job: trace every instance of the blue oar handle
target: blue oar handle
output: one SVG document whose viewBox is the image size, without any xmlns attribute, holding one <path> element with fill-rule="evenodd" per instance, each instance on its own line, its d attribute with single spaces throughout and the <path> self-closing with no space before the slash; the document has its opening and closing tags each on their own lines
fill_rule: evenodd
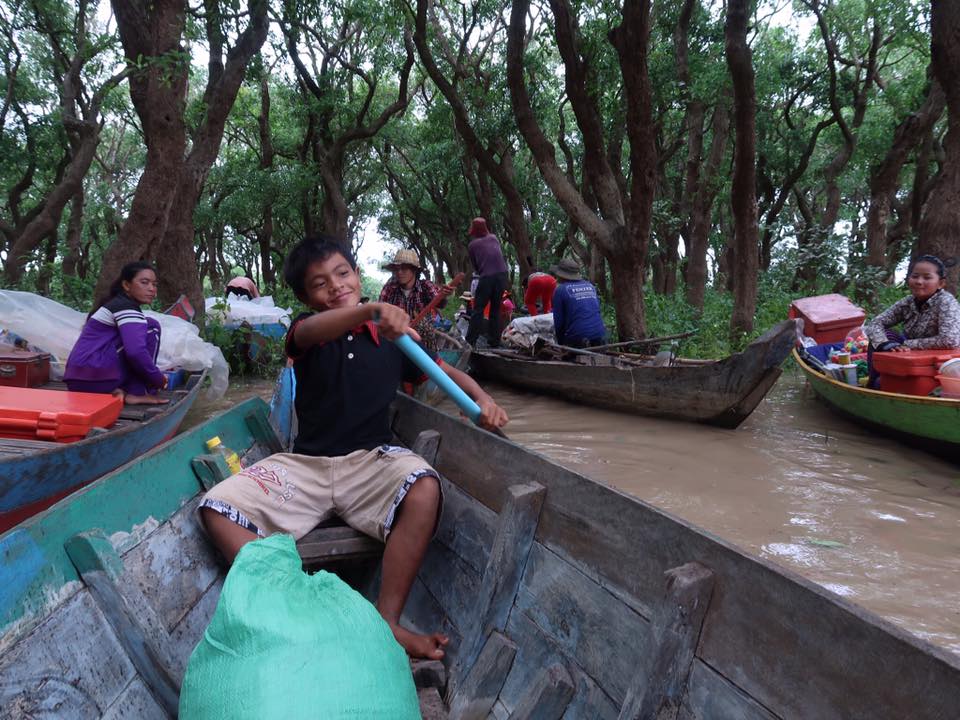
<svg viewBox="0 0 960 720">
<path fill-rule="evenodd" d="M 448 395 L 467 416 L 473 423 L 479 423 L 480 408 L 437 364 L 409 335 L 403 334 L 394 341 L 404 354 L 415 364 L 442 390 Z"/>
</svg>

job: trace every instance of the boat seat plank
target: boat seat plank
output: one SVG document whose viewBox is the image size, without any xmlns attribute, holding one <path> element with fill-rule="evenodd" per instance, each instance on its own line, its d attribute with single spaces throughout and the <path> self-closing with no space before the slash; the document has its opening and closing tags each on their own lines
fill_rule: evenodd
<svg viewBox="0 0 960 720">
<path fill-rule="evenodd" d="M 652 621 L 654 642 L 652 666 L 648 677 L 630 687 L 620 714 L 620 720 L 632 720 L 636 718 L 675 717 L 686 694 L 690 669 L 714 586 L 714 575 L 710 570 L 694 562 L 668 570 L 665 574 L 667 581 L 661 603 Z"/>
<path fill-rule="evenodd" d="M 454 692 L 449 705 L 450 715 L 459 720 L 486 720 L 496 701 L 513 664 L 518 648 L 514 642 L 501 633 L 495 631 L 490 634 L 479 655 L 463 682 Z"/>
</svg>

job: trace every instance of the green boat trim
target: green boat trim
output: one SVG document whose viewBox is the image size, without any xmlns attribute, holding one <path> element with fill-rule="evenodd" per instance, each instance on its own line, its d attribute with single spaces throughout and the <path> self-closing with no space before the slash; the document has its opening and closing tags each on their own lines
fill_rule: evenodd
<svg viewBox="0 0 960 720">
<path fill-rule="evenodd" d="M 224 414 L 190 430 L 115 471 L 0 536 L 0 559 L 9 570 L 0 589 L 0 654 L 6 644 L 27 631 L 54 608 L 82 588 L 81 578 L 63 545 L 74 535 L 96 529 L 108 537 L 118 553 L 122 554 L 139 543 L 203 489 L 193 473 L 183 471 L 195 456 L 206 453 L 205 441 L 216 434 L 225 445 L 241 452 L 251 447 L 256 440 L 245 418 L 249 415 L 267 415 L 268 408 L 262 400 L 254 398 L 238 406 L 237 411 Z M 158 479 L 163 479 L 163 489 L 157 488 Z"/>
<path fill-rule="evenodd" d="M 805 374 L 815 394 L 836 412 L 872 429 L 928 450 L 953 461 L 960 461 L 960 400 L 925 396 L 915 396 L 857 387 L 824 376 L 804 361 L 795 349 L 794 359 Z"/>
</svg>

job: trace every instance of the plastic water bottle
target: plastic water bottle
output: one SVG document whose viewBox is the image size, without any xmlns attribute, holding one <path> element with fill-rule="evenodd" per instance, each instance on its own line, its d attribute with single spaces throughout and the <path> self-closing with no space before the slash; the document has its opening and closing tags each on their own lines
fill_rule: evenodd
<svg viewBox="0 0 960 720">
<path fill-rule="evenodd" d="M 223 457 L 231 473 L 234 474 L 241 472 L 242 468 L 239 456 L 236 452 L 223 445 L 219 436 L 215 436 L 206 441 L 206 447 L 212 453 L 218 453 Z"/>
</svg>

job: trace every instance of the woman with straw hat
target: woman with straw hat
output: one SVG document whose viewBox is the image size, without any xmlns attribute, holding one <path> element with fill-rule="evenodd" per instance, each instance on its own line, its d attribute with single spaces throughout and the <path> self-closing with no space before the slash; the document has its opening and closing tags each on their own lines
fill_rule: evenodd
<svg viewBox="0 0 960 720">
<path fill-rule="evenodd" d="M 453 291 L 449 285 L 443 285 L 438 287 L 428 280 L 419 277 L 421 269 L 419 257 L 415 251 L 408 249 L 401 249 L 395 255 L 393 261 L 383 267 L 393 272 L 393 278 L 384 285 L 378 300 L 403 308 L 412 319 L 439 294 L 444 298 L 438 306 L 442 308 Z"/>
</svg>

